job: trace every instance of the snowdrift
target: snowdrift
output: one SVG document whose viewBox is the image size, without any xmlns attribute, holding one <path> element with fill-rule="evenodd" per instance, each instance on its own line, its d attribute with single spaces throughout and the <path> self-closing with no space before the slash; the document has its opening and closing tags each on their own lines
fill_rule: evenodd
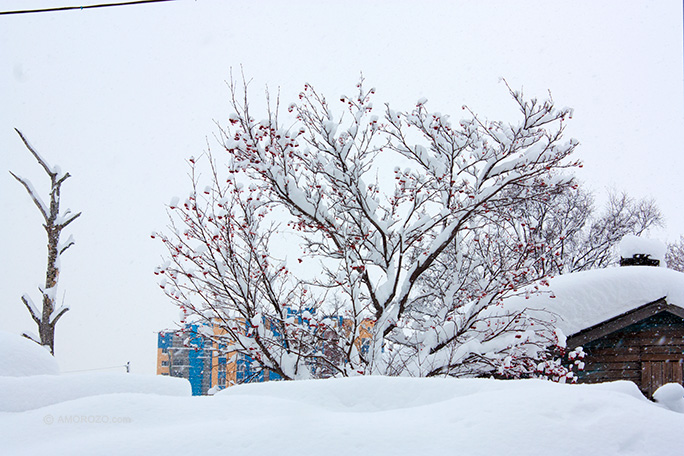
<svg viewBox="0 0 684 456">
<path fill-rule="evenodd" d="M 191 385 L 186 379 L 157 376 L 127 374 L 121 373 L 87 373 L 85 374 L 45 375 L 25 377 L 0 377 L 0 412 L 15 412 L 35 409 L 58 403 L 85 397 L 119 393 L 130 393 L 184 396 L 191 396 Z"/>
<path fill-rule="evenodd" d="M 55 374 L 59 374 L 59 368 L 57 362 L 47 349 L 40 346 L 36 343 L 20 336 L 3 331 L 0 331 L 0 377 L 18 377 L 30 375 Z"/>
<path fill-rule="evenodd" d="M 418 455 L 517 455 L 576 454 L 681 456 L 684 448 L 684 389 L 679 385 L 666 385 L 654 394 L 663 405 L 647 401 L 632 382 L 591 385 L 563 385 L 540 380 L 437 379 L 372 377 L 253 384 L 230 388 L 210 397 L 192 397 L 189 382 L 180 378 L 104 373 L 57 375 L 58 366 L 42 348 L 15 335 L 1 335 L 0 358 L 4 363 L 0 381 L 0 454 L 5 455 L 53 454 L 58 455 L 227 455 L 275 454 L 288 455 Z"/>
<path fill-rule="evenodd" d="M 124 393 L 84 397 L 18 413 L 0 413 L 0 438 L 3 455 L 55 454 L 64 455 L 184 455 L 188 454 L 223 455 L 279 454 L 284 455 L 416 455 L 512 455 L 573 454 L 681 456 L 684 445 L 684 415 L 653 403 L 644 398 L 633 383 L 625 382 L 596 385 L 566 385 L 537 380 L 504 381 L 483 379 L 434 379 L 360 377 L 344 379 L 280 382 L 233 387 L 212 397 L 187 397 Z"/>
<path fill-rule="evenodd" d="M 189 382 L 184 379 L 156 376 L 133 375 L 118 373 L 94 373 L 59 375 L 59 365 L 46 349 L 31 341 L 20 336 L 0 331 L 0 412 L 18 412 L 35 409 L 62 402 L 90 396 L 119 393 L 131 393 L 188 396 L 192 395 Z"/>
</svg>

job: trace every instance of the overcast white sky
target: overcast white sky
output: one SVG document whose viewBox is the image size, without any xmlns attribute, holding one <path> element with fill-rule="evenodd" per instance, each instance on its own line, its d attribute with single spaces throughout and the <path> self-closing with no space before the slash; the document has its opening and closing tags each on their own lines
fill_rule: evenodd
<svg viewBox="0 0 684 456">
<path fill-rule="evenodd" d="M 368 2 L 179 0 L 170 3 L 39 14 L 0 16 L 0 197 L 2 253 L 0 260 L 0 329 L 17 333 L 36 329 L 19 299 L 26 291 L 38 300 L 37 285 L 44 280 L 46 241 L 39 214 L 23 188 L 9 176 L 9 170 L 27 178 L 46 193 L 47 177 L 23 146 L 13 129 L 19 127 L 46 159 L 74 175 L 63 186 L 62 206 L 84 214 L 66 230 L 77 242 L 64 256 L 59 295 L 72 308 L 57 325 L 56 354 L 64 372 L 132 363 L 132 373 L 154 373 L 156 361 L 156 331 L 173 326 L 178 313 L 158 288 L 153 271 L 163 250 L 148 234 L 166 225 L 165 203 L 188 190 L 186 158 L 201 154 L 228 113 L 226 81 L 231 67 L 242 66 L 253 80 L 252 93 L 257 101 L 265 84 L 281 88 L 285 103 L 308 81 L 331 97 L 351 93 L 361 71 L 377 91 L 376 106 L 388 101 L 397 109 L 409 109 L 418 98 L 427 97 L 431 109 L 460 116 L 462 104 L 491 119 L 509 116 L 513 111 L 500 77 L 531 95 L 544 97 L 549 89 L 558 104 L 576 108 L 568 132 L 582 143 L 576 154 L 586 164 L 577 176 L 600 195 L 609 187 L 627 191 L 635 197 L 654 197 L 664 213 L 669 227 L 657 234 L 666 242 L 684 233 L 681 138 L 683 123 L 682 1 L 473 1 L 429 2 L 387 1 Z M 0 10 L 72 5 L 68 0 L 3 0 Z"/>
</svg>

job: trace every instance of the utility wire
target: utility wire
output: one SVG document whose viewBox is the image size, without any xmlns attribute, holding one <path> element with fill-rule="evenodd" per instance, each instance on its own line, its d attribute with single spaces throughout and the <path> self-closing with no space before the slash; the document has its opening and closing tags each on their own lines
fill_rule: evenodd
<svg viewBox="0 0 684 456">
<path fill-rule="evenodd" d="M 130 365 L 129 363 L 127 364 L 114 366 L 98 368 L 95 368 L 79 370 L 63 372 L 60 373 L 65 374 L 67 374 L 84 372 L 97 371 L 116 369 L 123 367 L 123 368 L 127 368 L 127 372 L 129 369 Z"/>
<path fill-rule="evenodd" d="M 71 6 L 48 8 L 28 10 L 4 11 L 0 11 L 0 15 L 26 14 L 30 13 L 53 12 L 72 10 L 78 10 L 109 7 L 120 6 L 127 6 L 140 4 L 166 2 L 174 1 L 176 0 L 139 0 L 135 1 L 112 3 L 96 4 L 92 5 L 76 6 Z"/>
</svg>

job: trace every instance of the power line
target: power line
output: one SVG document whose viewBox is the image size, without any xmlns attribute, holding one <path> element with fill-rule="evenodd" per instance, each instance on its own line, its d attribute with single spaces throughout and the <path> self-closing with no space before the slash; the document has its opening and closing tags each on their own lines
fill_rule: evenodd
<svg viewBox="0 0 684 456">
<path fill-rule="evenodd" d="M 0 11 L 0 15 L 26 14 L 31 13 L 53 12 L 73 10 L 78 10 L 109 7 L 120 6 L 127 6 L 140 4 L 166 2 L 174 1 L 176 0 L 139 0 L 135 1 L 112 3 L 96 4 L 92 5 L 76 6 L 71 6 L 48 8 L 28 10 L 4 11 Z"/>
<path fill-rule="evenodd" d="M 127 373 L 131 372 L 130 371 L 130 362 L 126 363 L 128 364 L 107 367 L 95 368 L 79 370 L 63 372 L 60 373 L 64 374 L 79 373 L 83 372 L 100 371 L 105 370 L 118 369 L 122 367 L 127 369 Z"/>
</svg>

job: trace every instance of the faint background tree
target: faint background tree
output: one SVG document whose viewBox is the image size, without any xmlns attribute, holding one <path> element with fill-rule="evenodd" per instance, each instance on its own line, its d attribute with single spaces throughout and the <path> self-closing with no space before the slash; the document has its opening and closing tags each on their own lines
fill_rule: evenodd
<svg viewBox="0 0 684 456">
<path fill-rule="evenodd" d="M 669 244 L 668 243 L 665 259 L 668 268 L 672 269 L 677 271 L 684 272 L 684 236 L 680 236 L 679 240 Z"/>
<path fill-rule="evenodd" d="M 606 205 L 601 209 L 596 208 L 593 195 L 577 184 L 566 188 L 559 192 L 551 192 L 540 199 L 528 199 L 521 205 L 511 209 L 510 217 L 502 219 L 492 217 L 487 227 L 488 235 L 474 246 L 479 249 L 498 250 L 499 261 L 514 266 L 521 256 L 517 249 L 524 249 L 523 256 L 533 257 L 533 271 L 529 272 L 538 278 L 586 270 L 604 268 L 618 263 L 617 245 L 625 235 L 642 236 L 651 229 L 663 226 L 663 218 L 655 202 L 649 199 L 635 199 L 622 192 L 609 191 Z M 510 241 L 502 244 L 498 239 L 506 239 Z"/>
</svg>

